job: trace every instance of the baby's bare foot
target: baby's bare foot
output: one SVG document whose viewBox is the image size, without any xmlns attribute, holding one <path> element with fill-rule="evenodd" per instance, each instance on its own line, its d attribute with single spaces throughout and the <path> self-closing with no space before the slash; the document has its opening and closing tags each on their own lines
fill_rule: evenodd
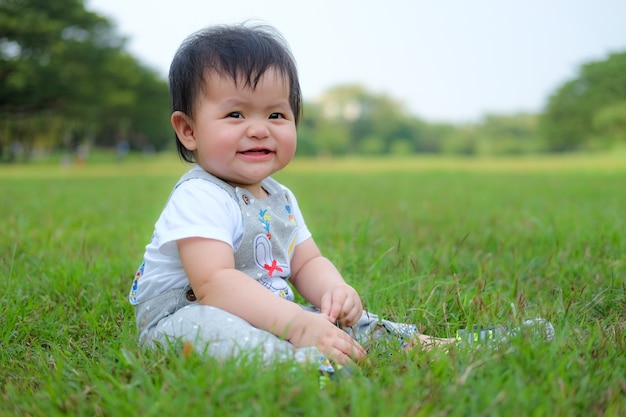
<svg viewBox="0 0 626 417">
<path fill-rule="evenodd" d="M 417 338 L 415 338 L 407 344 L 404 348 L 405 351 L 409 351 L 417 346 L 419 346 L 424 350 L 428 351 L 436 347 L 444 346 L 452 344 L 456 342 L 456 338 L 438 338 L 424 334 L 420 334 Z"/>
</svg>

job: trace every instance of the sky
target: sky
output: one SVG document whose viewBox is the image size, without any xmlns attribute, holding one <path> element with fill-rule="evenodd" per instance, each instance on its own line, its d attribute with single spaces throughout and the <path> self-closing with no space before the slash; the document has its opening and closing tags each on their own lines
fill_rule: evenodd
<svg viewBox="0 0 626 417">
<path fill-rule="evenodd" d="M 508 114 L 520 112 L 541 112 L 551 94 L 563 83 L 575 78 L 581 65 L 588 62 L 606 59 L 610 52 L 626 52 L 626 0 L 301 0 L 86 0 L 87 8 L 111 19 L 116 25 L 118 33 L 126 37 L 128 50 L 143 63 L 166 76 L 172 58 L 181 42 L 191 33 L 211 24 L 238 23 L 247 20 L 261 21 L 277 28 L 287 40 L 297 61 L 304 100 L 312 100 L 334 86 L 358 83 L 374 94 L 385 94 L 403 103 L 412 114 L 425 120 L 460 123 L 478 121 L 486 114 Z"/>
</svg>

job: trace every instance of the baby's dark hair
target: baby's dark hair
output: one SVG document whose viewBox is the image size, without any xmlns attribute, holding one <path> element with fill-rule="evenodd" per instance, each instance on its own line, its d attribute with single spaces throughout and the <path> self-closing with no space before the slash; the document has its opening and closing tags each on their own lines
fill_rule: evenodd
<svg viewBox="0 0 626 417">
<path fill-rule="evenodd" d="M 302 97 L 295 60 L 286 42 L 280 33 L 271 26 L 261 25 L 237 24 L 239 25 L 221 25 L 208 27 L 189 36 L 181 45 L 176 53 L 170 66 L 169 77 L 171 112 L 180 111 L 193 118 L 195 105 L 199 95 L 203 94 L 206 83 L 206 75 L 211 70 L 221 76 L 230 78 L 237 83 L 243 81 L 247 87 L 256 88 L 260 79 L 268 69 L 274 68 L 285 77 L 289 84 L 289 102 L 297 124 L 301 115 Z M 176 135 L 178 153 L 183 160 L 191 163 L 196 162 L 193 153 L 185 148 Z"/>
</svg>

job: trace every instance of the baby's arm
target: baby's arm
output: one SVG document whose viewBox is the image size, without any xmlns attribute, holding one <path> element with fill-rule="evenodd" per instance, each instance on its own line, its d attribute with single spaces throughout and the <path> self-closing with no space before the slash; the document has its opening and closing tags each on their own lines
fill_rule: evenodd
<svg viewBox="0 0 626 417">
<path fill-rule="evenodd" d="M 362 303 L 357 292 L 343 280 L 342 276 L 332 262 L 323 256 L 311 237 L 297 246 L 291 264 L 293 274 L 291 281 L 300 294 L 308 301 L 321 309 L 322 313 L 333 323 L 338 320 L 342 325 L 349 326 L 356 324 L 362 313 Z"/>
<path fill-rule="evenodd" d="M 363 348 L 344 332 L 334 326 L 327 320 L 318 314 L 305 311 L 295 303 L 282 299 L 242 272 L 235 269 L 232 248 L 227 244 L 221 241 L 203 238 L 188 238 L 176 241 L 183 266 L 199 303 L 217 307 L 240 317 L 256 327 L 270 332 L 289 341 L 297 347 L 316 346 L 329 357 L 343 364 L 350 358 L 359 359 L 365 355 Z"/>
</svg>

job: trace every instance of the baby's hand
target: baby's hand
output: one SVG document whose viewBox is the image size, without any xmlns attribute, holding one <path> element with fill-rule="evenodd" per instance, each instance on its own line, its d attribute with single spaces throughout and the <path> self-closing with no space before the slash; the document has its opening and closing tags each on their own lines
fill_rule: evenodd
<svg viewBox="0 0 626 417">
<path fill-rule="evenodd" d="M 296 347 L 316 346 L 320 351 L 330 359 L 341 364 L 346 364 L 354 360 L 359 360 L 366 356 L 366 350 L 355 340 L 344 331 L 340 329 L 330 322 L 323 316 L 317 313 L 302 311 L 302 313 L 298 314 L 290 327 L 288 340 Z"/>
<path fill-rule="evenodd" d="M 341 325 L 349 327 L 354 325 L 360 318 L 362 314 L 362 303 L 356 290 L 347 284 L 343 283 L 334 286 L 322 296 L 321 303 L 321 312 L 330 322 L 334 323 L 338 320 Z"/>
</svg>

